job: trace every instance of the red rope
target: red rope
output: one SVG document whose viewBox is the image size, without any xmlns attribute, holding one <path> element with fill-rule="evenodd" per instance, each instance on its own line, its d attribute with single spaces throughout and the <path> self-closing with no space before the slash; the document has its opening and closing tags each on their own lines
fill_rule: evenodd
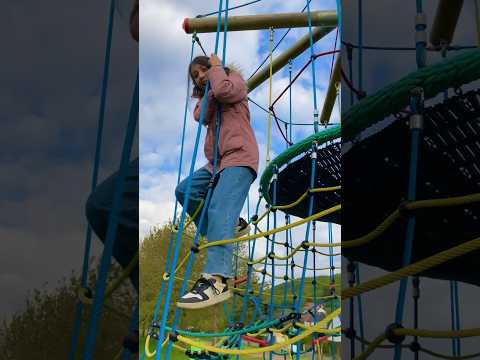
<svg viewBox="0 0 480 360">
<path fill-rule="evenodd" d="M 284 94 L 298 78 L 301 74 L 308 66 L 311 63 L 312 59 L 311 57 L 309 60 L 300 70 L 295 76 L 292 80 L 290 84 L 285 88 L 275 100 L 272 104 L 272 108 L 275 104 Z M 331 50 L 333 51 L 328 51 L 317 54 L 316 53 L 313 57 L 314 60 L 318 58 L 319 57 L 334 54 L 339 52 L 339 50 Z"/>
<path fill-rule="evenodd" d="M 341 76 L 351 91 L 353 91 L 356 95 L 358 99 L 362 99 L 366 95 L 355 88 L 350 80 L 346 75 L 343 70 L 342 68 L 341 70 Z"/>
<path fill-rule="evenodd" d="M 234 286 L 241 284 L 247 281 L 247 276 L 237 279 L 235 279 L 233 283 Z"/>
<path fill-rule="evenodd" d="M 265 347 L 269 345 L 267 341 L 259 339 L 246 335 L 242 335 L 241 338 L 248 342 L 255 343 L 259 344 L 261 347 Z"/>
<path fill-rule="evenodd" d="M 331 67 L 330 72 L 330 79 L 331 79 L 333 71 L 334 62 L 335 58 L 335 53 L 332 57 Z M 336 30 L 336 35 L 335 40 L 334 49 L 336 49 L 338 36 L 338 26 Z"/>
</svg>

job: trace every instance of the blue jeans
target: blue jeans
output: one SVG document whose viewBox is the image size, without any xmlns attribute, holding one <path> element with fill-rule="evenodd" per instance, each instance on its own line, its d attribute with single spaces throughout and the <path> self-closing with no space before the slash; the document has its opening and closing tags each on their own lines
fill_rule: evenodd
<svg viewBox="0 0 480 360">
<path fill-rule="evenodd" d="M 256 175 L 249 167 L 230 167 L 222 170 L 218 175 L 218 179 L 212 193 L 210 203 L 202 225 L 199 229 L 200 234 L 207 237 L 209 242 L 233 238 L 235 228 L 250 187 Z M 218 275 L 228 278 L 233 277 L 232 259 L 233 255 L 233 244 L 207 247 L 207 261 L 203 272 L 212 275 Z M 192 176 L 191 188 L 187 213 L 192 215 L 201 201 L 206 195 L 211 174 L 203 168 L 196 171 Z M 180 204 L 184 204 L 188 178 L 185 178 L 177 187 L 175 193 Z M 195 220 L 198 229 L 199 214 Z"/>
<path fill-rule="evenodd" d="M 113 248 L 113 256 L 124 269 L 132 260 L 138 251 L 138 229 L 139 213 L 138 206 L 139 164 L 138 157 L 129 163 L 122 195 L 123 199 L 122 206 L 118 214 L 118 223 L 117 232 Z M 118 170 L 96 187 L 94 191 L 88 198 L 86 205 L 86 216 L 91 227 L 102 242 L 105 242 L 107 233 L 109 216 L 112 209 L 115 186 L 118 176 Z M 137 263 L 129 276 L 132 284 L 138 293 L 139 281 L 139 268 Z"/>
</svg>

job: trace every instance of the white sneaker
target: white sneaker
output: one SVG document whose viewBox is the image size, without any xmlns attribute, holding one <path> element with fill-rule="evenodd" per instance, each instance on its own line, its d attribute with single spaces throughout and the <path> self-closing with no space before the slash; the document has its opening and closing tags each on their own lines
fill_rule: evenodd
<svg viewBox="0 0 480 360">
<path fill-rule="evenodd" d="M 239 221 L 236 227 L 235 228 L 234 237 L 236 238 L 243 237 L 249 235 L 251 227 L 248 224 L 243 218 L 239 218 Z"/>
<path fill-rule="evenodd" d="M 177 303 L 177 307 L 185 309 L 202 309 L 222 302 L 228 300 L 231 296 L 226 280 L 218 281 L 217 279 L 207 275 L 203 275 L 194 285 L 190 291 L 181 297 Z"/>
</svg>

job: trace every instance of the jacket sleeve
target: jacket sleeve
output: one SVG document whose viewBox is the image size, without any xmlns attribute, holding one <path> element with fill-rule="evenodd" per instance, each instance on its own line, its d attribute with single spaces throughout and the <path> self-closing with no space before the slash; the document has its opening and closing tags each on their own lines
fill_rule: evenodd
<svg viewBox="0 0 480 360">
<path fill-rule="evenodd" d="M 213 93 L 210 89 L 208 95 L 205 114 L 204 125 L 208 125 L 212 116 L 215 107 L 214 104 L 214 100 Z M 198 122 L 200 120 L 201 110 L 203 99 L 204 98 L 202 98 L 198 100 L 194 110 L 194 120 Z"/>
<path fill-rule="evenodd" d="M 243 100 L 247 97 L 247 90 L 245 82 L 239 74 L 232 72 L 228 75 L 226 74 L 224 69 L 220 66 L 212 66 L 208 71 L 207 75 L 210 82 L 215 99 L 220 103 L 231 104 L 237 103 Z"/>
</svg>

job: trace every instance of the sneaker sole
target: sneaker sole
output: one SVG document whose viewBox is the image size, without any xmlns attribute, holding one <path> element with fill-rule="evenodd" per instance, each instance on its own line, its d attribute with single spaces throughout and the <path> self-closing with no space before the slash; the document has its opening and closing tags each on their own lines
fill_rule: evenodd
<svg viewBox="0 0 480 360">
<path fill-rule="evenodd" d="M 249 235 L 251 228 L 249 224 L 246 228 L 239 231 L 234 234 L 235 238 L 243 237 Z"/>
<path fill-rule="evenodd" d="M 221 294 L 216 296 L 213 298 L 206 301 L 195 303 L 178 303 L 177 301 L 177 306 L 178 308 L 187 309 L 201 309 L 212 306 L 225 301 L 229 299 L 231 297 L 231 293 L 229 289 L 227 292 Z"/>
</svg>

